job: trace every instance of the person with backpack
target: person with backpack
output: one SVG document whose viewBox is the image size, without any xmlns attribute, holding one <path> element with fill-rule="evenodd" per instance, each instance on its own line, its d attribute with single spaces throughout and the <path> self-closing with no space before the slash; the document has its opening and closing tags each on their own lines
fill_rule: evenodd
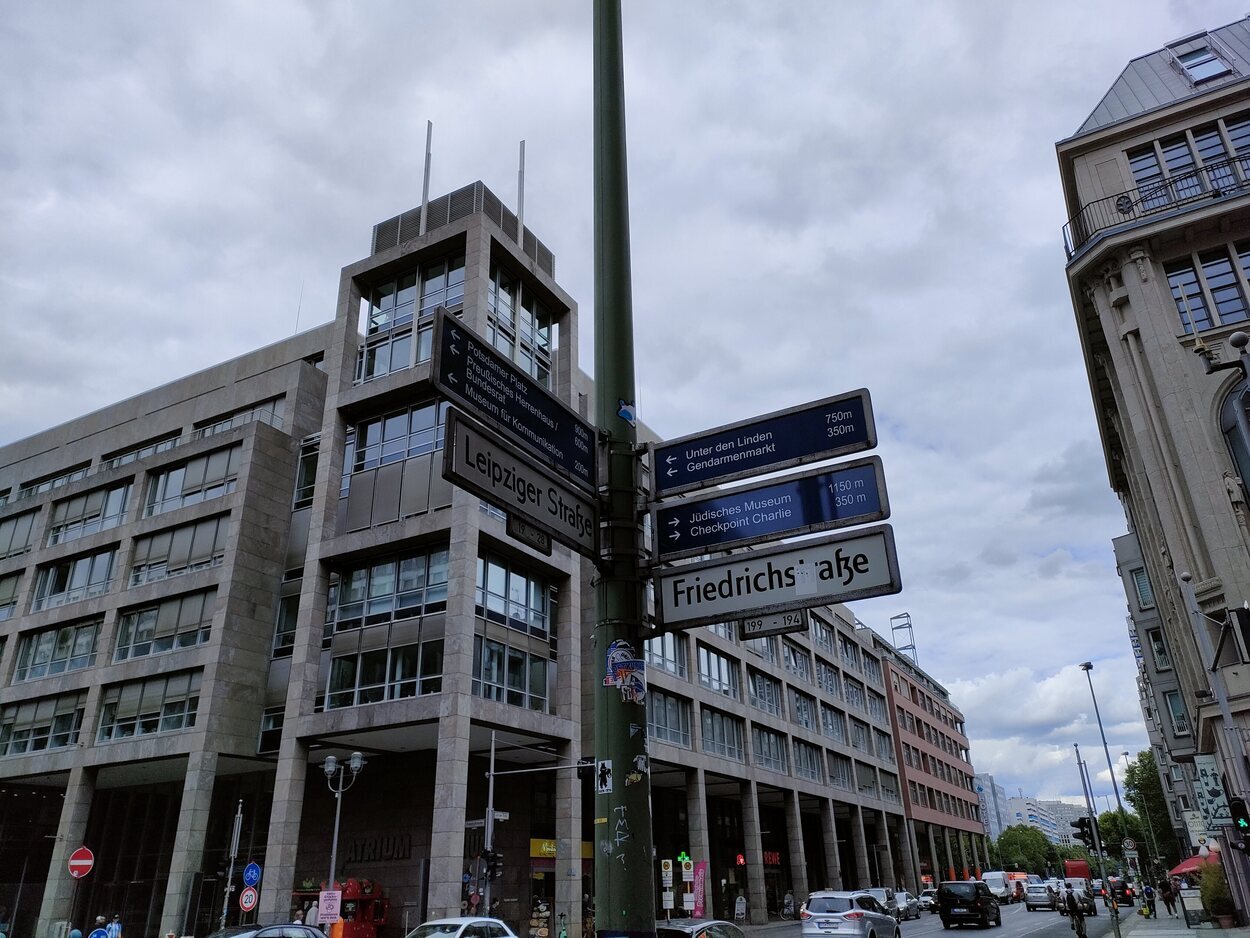
<svg viewBox="0 0 1250 938">
<path fill-rule="evenodd" d="M 1070 927 L 1076 932 L 1077 938 L 1086 938 L 1085 910 L 1080 898 L 1075 892 L 1071 883 L 1066 883 L 1065 905 L 1069 915 Z"/>
<path fill-rule="evenodd" d="M 1146 883 L 1143 890 L 1143 895 L 1147 912 L 1147 917 L 1153 918 L 1157 918 L 1156 897 L 1154 888 L 1148 883 Z"/>
</svg>

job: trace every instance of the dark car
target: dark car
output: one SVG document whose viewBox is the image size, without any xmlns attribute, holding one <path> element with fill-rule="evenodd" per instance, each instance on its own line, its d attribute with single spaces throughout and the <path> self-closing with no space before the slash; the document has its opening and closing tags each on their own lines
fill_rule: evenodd
<svg viewBox="0 0 1250 938">
<path fill-rule="evenodd" d="M 1131 883 L 1120 877 L 1110 876 L 1108 880 L 1118 905 L 1125 906 L 1134 906 L 1134 892 Z"/>
<path fill-rule="evenodd" d="M 983 881 L 951 881 L 941 883 L 938 889 L 938 900 L 939 914 L 944 928 L 948 929 L 954 924 L 978 924 L 982 927 L 1001 926 L 1002 921 L 999 901 Z"/>
</svg>

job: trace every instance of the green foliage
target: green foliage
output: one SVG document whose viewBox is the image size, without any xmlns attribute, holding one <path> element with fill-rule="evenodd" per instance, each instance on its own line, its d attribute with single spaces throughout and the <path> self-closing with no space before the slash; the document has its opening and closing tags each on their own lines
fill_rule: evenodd
<svg viewBox="0 0 1250 938">
<path fill-rule="evenodd" d="M 1053 848 L 1041 831 L 1031 826 L 1022 824 L 1009 827 L 1005 829 L 995 845 L 1004 870 L 1016 870 L 1040 873 L 1044 871 Z"/>
<path fill-rule="evenodd" d="M 1138 816 L 1127 812 L 1122 816 L 1118 810 L 1105 812 L 1098 817 L 1098 826 L 1104 852 L 1120 861 L 1124 858 L 1122 843 L 1126 836 L 1131 838 L 1137 842 L 1139 852 L 1144 855 L 1147 851 L 1147 841 L 1144 834 L 1144 826 Z"/>
<path fill-rule="evenodd" d="M 1223 866 L 1217 862 L 1208 862 L 1200 865 L 1198 869 L 1199 889 L 1203 905 L 1214 916 L 1234 915 L 1235 908 Z"/>
<path fill-rule="evenodd" d="M 1124 783 L 1125 798 L 1140 817 L 1148 820 L 1154 834 L 1153 842 L 1160 851 L 1159 865 L 1164 869 L 1169 869 L 1181 861 L 1175 837 L 1171 835 L 1171 821 L 1153 753 L 1150 749 L 1145 749 L 1129 764 Z"/>
</svg>

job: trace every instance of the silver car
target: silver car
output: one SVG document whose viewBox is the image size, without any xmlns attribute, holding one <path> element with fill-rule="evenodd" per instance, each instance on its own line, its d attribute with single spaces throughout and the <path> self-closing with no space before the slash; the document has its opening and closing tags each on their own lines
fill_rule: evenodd
<svg viewBox="0 0 1250 938">
<path fill-rule="evenodd" d="M 800 911 L 803 938 L 820 938 L 824 936 L 837 936 L 841 938 L 900 938 L 900 930 L 896 920 L 875 897 L 863 891 L 819 891 L 811 894 Z"/>
<path fill-rule="evenodd" d="M 921 910 L 919 901 L 916 897 L 905 891 L 901 891 L 895 893 L 899 921 L 920 918 Z"/>
</svg>

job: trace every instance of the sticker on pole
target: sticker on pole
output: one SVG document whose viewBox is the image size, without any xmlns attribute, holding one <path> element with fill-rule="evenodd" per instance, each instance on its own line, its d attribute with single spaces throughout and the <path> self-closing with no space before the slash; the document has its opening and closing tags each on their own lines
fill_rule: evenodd
<svg viewBox="0 0 1250 938">
<path fill-rule="evenodd" d="M 609 794 L 613 793 L 612 760 L 600 760 L 597 762 L 596 783 L 596 790 L 598 794 Z"/>
<path fill-rule="evenodd" d="M 258 899 L 258 893 L 254 887 L 247 886 L 240 892 L 239 901 L 240 909 L 244 912 L 250 912 L 256 907 Z"/>
<path fill-rule="evenodd" d="M 321 890 L 319 896 L 318 909 L 319 921 L 324 924 L 330 924 L 338 921 L 341 916 L 341 890 Z"/>
<path fill-rule="evenodd" d="M 87 846 L 83 846 L 73 851 L 68 860 L 68 872 L 75 879 L 79 879 L 91 872 L 94 864 L 94 854 Z"/>
</svg>

